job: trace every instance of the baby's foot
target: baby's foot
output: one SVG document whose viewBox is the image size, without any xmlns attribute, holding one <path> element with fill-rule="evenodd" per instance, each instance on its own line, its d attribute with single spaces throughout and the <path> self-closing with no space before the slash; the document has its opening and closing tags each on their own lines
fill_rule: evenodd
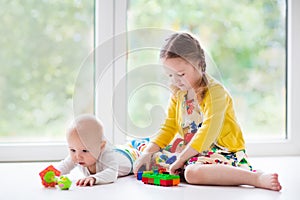
<svg viewBox="0 0 300 200">
<path fill-rule="evenodd" d="M 278 178 L 278 174 L 276 173 L 260 173 L 259 177 L 258 178 L 258 183 L 257 187 L 268 189 L 276 191 L 280 191 L 282 188 L 279 182 Z"/>
</svg>

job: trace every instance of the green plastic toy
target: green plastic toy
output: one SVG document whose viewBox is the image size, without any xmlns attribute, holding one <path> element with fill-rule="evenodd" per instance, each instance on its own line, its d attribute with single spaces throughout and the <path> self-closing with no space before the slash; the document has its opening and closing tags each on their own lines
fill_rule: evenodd
<svg viewBox="0 0 300 200">
<path fill-rule="evenodd" d="M 54 187 L 57 185 L 62 190 L 67 190 L 71 187 L 72 181 L 66 176 L 60 176 L 60 171 L 56 169 L 51 165 L 39 173 L 40 177 L 41 177 L 42 183 L 46 188 L 49 187 Z"/>
<path fill-rule="evenodd" d="M 66 176 L 60 176 L 58 180 L 57 181 L 58 187 L 62 190 L 68 190 L 70 187 L 72 183 L 72 181 Z"/>
</svg>

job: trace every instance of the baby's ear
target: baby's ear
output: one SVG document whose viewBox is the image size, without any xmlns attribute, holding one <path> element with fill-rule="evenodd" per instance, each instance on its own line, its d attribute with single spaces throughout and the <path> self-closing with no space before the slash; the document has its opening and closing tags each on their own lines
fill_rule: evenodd
<svg viewBox="0 0 300 200">
<path fill-rule="evenodd" d="M 101 143 L 100 150 L 101 148 L 101 152 L 104 148 L 106 144 L 106 141 L 102 141 Z"/>
</svg>

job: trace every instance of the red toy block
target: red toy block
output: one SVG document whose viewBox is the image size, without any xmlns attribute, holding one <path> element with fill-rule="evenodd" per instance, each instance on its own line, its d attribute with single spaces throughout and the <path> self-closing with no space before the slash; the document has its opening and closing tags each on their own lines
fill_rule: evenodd
<svg viewBox="0 0 300 200">
<path fill-rule="evenodd" d="M 54 180 L 55 176 L 60 176 L 60 173 L 62 173 L 53 166 L 51 165 L 49 166 L 45 169 L 39 173 L 40 177 L 41 177 L 42 183 L 45 187 L 55 187 L 56 183 L 57 185 L 56 181 L 52 180 L 52 179 L 50 176 L 50 180 L 46 179 L 45 175 L 49 175 L 50 174 L 49 173 L 53 173 L 53 178 Z M 51 174 L 50 175 L 51 176 Z"/>
<path fill-rule="evenodd" d="M 145 184 L 149 184 L 161 186 L 176 186 L 180 183 L 180 179 L 179 175 L 162 174 L 160 173 L 144 173 L 142 176 L 142 182 Z"/>
</svg>

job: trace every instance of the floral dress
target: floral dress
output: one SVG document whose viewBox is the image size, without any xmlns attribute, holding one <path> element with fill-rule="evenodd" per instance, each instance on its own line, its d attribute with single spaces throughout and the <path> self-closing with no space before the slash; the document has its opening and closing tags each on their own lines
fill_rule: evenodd
<svg viewBox="0 0 300 200">
<path fill-rule="evenodd" d="M 182 116 L 183 121 L 181 125 L 183 130 L 184 136 L 183 138 L 175 138 L 172 143 L 153 156 L 152 166 L 166 168 L 176 160 L 176 155 L 180 153 L 186 146 L 191 140 L 201 126 L 203 121 L 203 115 L 198 104 L 194 99 L 188 100 L 186 95 L 185 99 L 182 104 L 183 111 Z M 219 164 L 230 165 L 236 167 L 240 167 L 248 170 L 253 171 L 252 167 L 247 160 L 247 156 L 244 150 L 239 151 L 235 152 L 230 152 L 225 148 L 218 145 L 215 142 L 208 151 L 204 151 L 186 161 L 185 166 L 192 164 L 198 163 L 203 164 Z"/>
</svg>

